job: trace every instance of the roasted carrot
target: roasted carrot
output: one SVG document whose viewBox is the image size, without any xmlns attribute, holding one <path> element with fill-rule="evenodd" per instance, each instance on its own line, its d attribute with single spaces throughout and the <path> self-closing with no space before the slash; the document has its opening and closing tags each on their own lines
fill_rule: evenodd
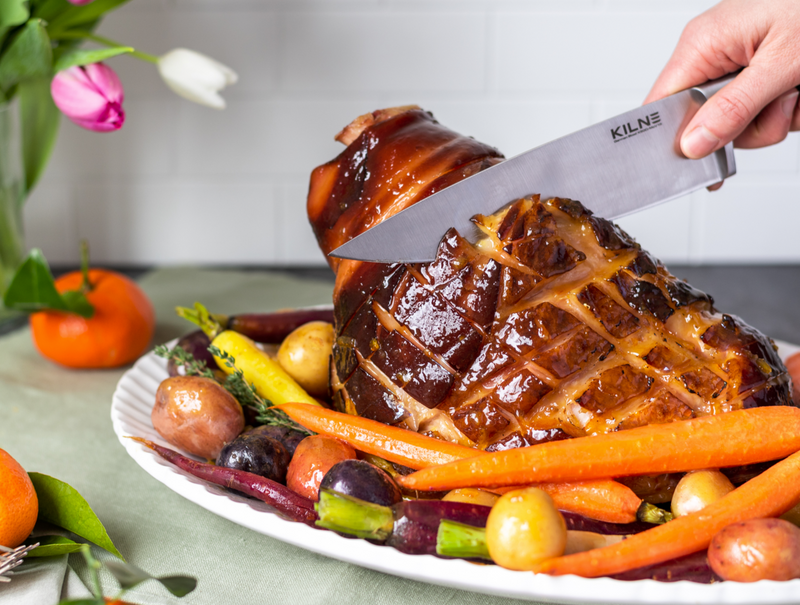
<svg viewBox="0 0 800 605">
<path fill-rule="evenodd" d="M 751 519 L 780 516 L 800 499 L 800 451 L 786 458 L 728 494 L 700 511 L 680 517 L 668 523 L 629 537 L 625 541 L 606 547 L 572 555 L 554 558 L 541 563 L 534 571 L 556 575 L 572 574 L 588 577 L 595 577 L 616 574 L 687 555 L 707 548 L 714 535 L 727 525 Z"/>
<path fill-rule="evenodd" d="M 736 411 L 666 424 L 650 425 L 608 434 L 547 443 L 494 453 L 433 468 L 427 468 L 399 479 L 404 487 L 417 490 L 443 490 L 466 487 L 497 487 L 547 482 L 569 482 L 634 475 L 676 472 L 740 465 L 779 459 L 800 450 L 800 409 L 783 406 L 774 406 Z"/>
<path fill-rule="evenodd" d="M 373 420 L 301 403 L 287 403 L 276 407 L 284 412 L 297 423 L 314 432 L 343 440 L 356 449 L 414 469 L 444 464 L 480 454 L 477 450 L 464 446 L 418 434 L 398 427 L 393 427 Z"/>
<path fill-rule="evenodd" d="M 535 485 L 550 495 L 557 508 L 577 513 L 590 518 L 613 523 L 630 523 L 637 520 L 637 514 L 642 504 L 642 500 L 628 487 L 618 482 L 608 479 L 563 483 L 542 483 Z"/>
<path fill-rule="evenodd" d="M 428 437 L 397 427 L 393 427 L 368 419 L 300 403 L 288 403 L 278 407 L 294 420 L 309 430 L 345 441 L 354 448 L 415 469 L 419 469 L 486 454 L 479 450 Z M 615 481 L 605 479 L 572 483 L 550 483 L 537 485 L 548 492 L 560 509 L 577 513 L 593 519 L 614 523 L 629 523 L 637 520 L 637 512 L 642 502 L 629 488 Z"/>
</svg>

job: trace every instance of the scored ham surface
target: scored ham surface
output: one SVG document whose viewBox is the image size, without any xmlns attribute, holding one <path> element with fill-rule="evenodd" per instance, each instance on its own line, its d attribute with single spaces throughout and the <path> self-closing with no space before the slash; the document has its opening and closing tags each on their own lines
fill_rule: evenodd
<svg viewBox="0 0 800 605">
<path fill-rule="evenodd" d="M 575 436 L 588 435 L 763 405 L 792 405 L 790 380 L 772 342 L 738 318 L 715 311 L 712 298 L 675 277 L 612 222 L 594 216 L 580 202 L 564 199 L 542 200 L 533 192 L 493 215 L 474 218 L 486 237 L 475 247 L 451 229 L 440 244 L 436 260 L 429 264 L 378 264 L 328 258 L 337 275 L 334 293 L 336 339 L 331 374 L 331 390 L 337 409 L 491 451 Z M 324 254 L 404 208 L 445 187 L 503 160 L 496 149 L 442 127 L 429 113 L 413 106 L 378 111 L 358 118 L 336 137 L 348 146 L 336 159 L 313 170 L 308 201 L 309 217 Z M 512 200 L 487 200 L 488 210 Z"/>
</svg>

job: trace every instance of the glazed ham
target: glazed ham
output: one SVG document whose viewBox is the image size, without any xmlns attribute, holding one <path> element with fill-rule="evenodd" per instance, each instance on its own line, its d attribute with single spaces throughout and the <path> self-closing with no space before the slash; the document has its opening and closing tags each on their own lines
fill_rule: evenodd
<svg viewBox="0 0 800 605">
<path fill-rule="evenodd" d="M 558 198 L 543 200 L 533 192 L 492 215 L 474 217 L 485 238 L 473 246 L 452 229 L 442 240 L 435 261 L 429 264 L 378 264 L 328 258 L 337 275 L 334 295 L 336 340 L 331 371 L 331 390 L 337 409 L 483 449 L 496 450 L 765 405 L 792 405 L 790 380 L 772 342 L 738 318 L 715 311 L 712 298 L 675 277 L 616 225 L 595 216 L 579 201 Z M 309 217 L 322 250 L 327 253 L 372 226 L 429 195 L 503 160 L 498 150 L 446 129 L 418 107 L 401 107 L 362 115 L 336 137 L 348 147 L 335 159 L 312 173 L 308 205 Z M 487 210 L 510 200 L 487 200 Z"/>
</svg>

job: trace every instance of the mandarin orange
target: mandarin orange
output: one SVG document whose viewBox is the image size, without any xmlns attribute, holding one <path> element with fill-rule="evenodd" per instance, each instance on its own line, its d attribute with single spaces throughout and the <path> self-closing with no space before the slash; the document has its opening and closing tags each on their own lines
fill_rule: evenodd
<svg viewBox="0 0 800 605">
<path fill-rule="evenodd" d="M 85 295 L 96 311 L 90 319 L 74 314 L 57 311 L 44 311 L 31 314 L 30 324 L 35 345 L 43 356 L 64 366 L 72 368 L 106 368 L 117 367 L 132 362 L 144 352 L 152 338 L 155 326 L 155 314 L 152 304 L 138 285 L 130 279 L 118 273 L 100 269 L 89 269 L 89 281 L 92 287 Z M 83 284 L 83 275 L 79 270 L 58 278 L 55 282 L 57 290 L 62 293 L 69 290 L 80 290 Z"/>
<path fill-rule="evenodd" d="M 0 545 L 12 548 L 19 546 L 30 534 L 36 522 L 38 514 L 38 499 L 33 485 L 28 475 L 18 462 L 5 451 L 0 448 Z"/>
</svg>

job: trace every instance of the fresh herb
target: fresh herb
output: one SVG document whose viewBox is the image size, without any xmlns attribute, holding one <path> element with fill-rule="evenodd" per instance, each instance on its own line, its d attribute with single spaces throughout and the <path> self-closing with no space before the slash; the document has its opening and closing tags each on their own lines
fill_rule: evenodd
<svg viewBox="0 0 800 605">
<path fill-rule="evenodd" d="M 162 584 L 170 593 L 179 598 L 188 594 L 194 590 L 198 582 L 194 577 L 176 575 L 172 576 L 155 577 L 133 565 L 119 561 L 109 561 L 104 564 L 93 557 L 89 545 L 83 544 L 80 549 L 87 564 L 89 576 L 89 589 L 92 594 L 92 598 L 73 600 L 61 601 L 59 605 L 104 605 L 110 602 L 120 602 L 124 593 L 147 580 L 155 580 Z M 98 572 L 104 565 L 115 578 L 119 584 L 121 589 L 114 599 L 104 599 Z"/>
<path fill-rule="evenodd" d="M 285 427 L 309 435 L 314 434 L 309 431 L 289 418 L 284 412 L 274 409 L 274 404 L 269 400 L 260 396 L 257 392 L 255 386 L 245 380 L 243 373 L 235 364 L 235 358 L 228 353 L 211 344 L 208 350 L 218 359 L 222 361 L 227 367 L 233 370 L 231 374 L 227 375 L 223 386 L 244 406 L 251 408 L 256 414 L 256 421 L 261 424 Z"/>
<path fill-rule="evenodd" d="M 309 435 L 314 434 L 289 418 L 284 412 L 274 409 L 274 405 L 271 401 L 260 396 L 253 385 L 245 380 L 243 372 L 235 366 L 235 358 L 224 351 L 211 344 L 208 350 L 228 367 L 234 370 L 220 384 L 237 399 L 242 406 L 250 408 L 256 413 L 255 420 L 260 424 L 285 427 Z M 165 359 L 174 361 L 178 365 L 184 368 L 186 375 L 204 377 L 216 380 L 214 373 L 208 369 L 205 362 L 196 360 L 192 354 L 179 346 L 170 349 L 165 345 L 158 345 L 155 350 L 156 355 Z"/>
<path fill-rule="evenodd" d="M 173 361 L 177 365 L 184 368 L 186 376 L 200 376 L 216 380 L 214 373 L 208 368 L 205 361 L 199 361 L 189 352 L 182 347 L 177 345 L 171 349 L 165 345 L 157 345 L 154 351 L 156 355 L 169 361 Z"/>
</svg>

